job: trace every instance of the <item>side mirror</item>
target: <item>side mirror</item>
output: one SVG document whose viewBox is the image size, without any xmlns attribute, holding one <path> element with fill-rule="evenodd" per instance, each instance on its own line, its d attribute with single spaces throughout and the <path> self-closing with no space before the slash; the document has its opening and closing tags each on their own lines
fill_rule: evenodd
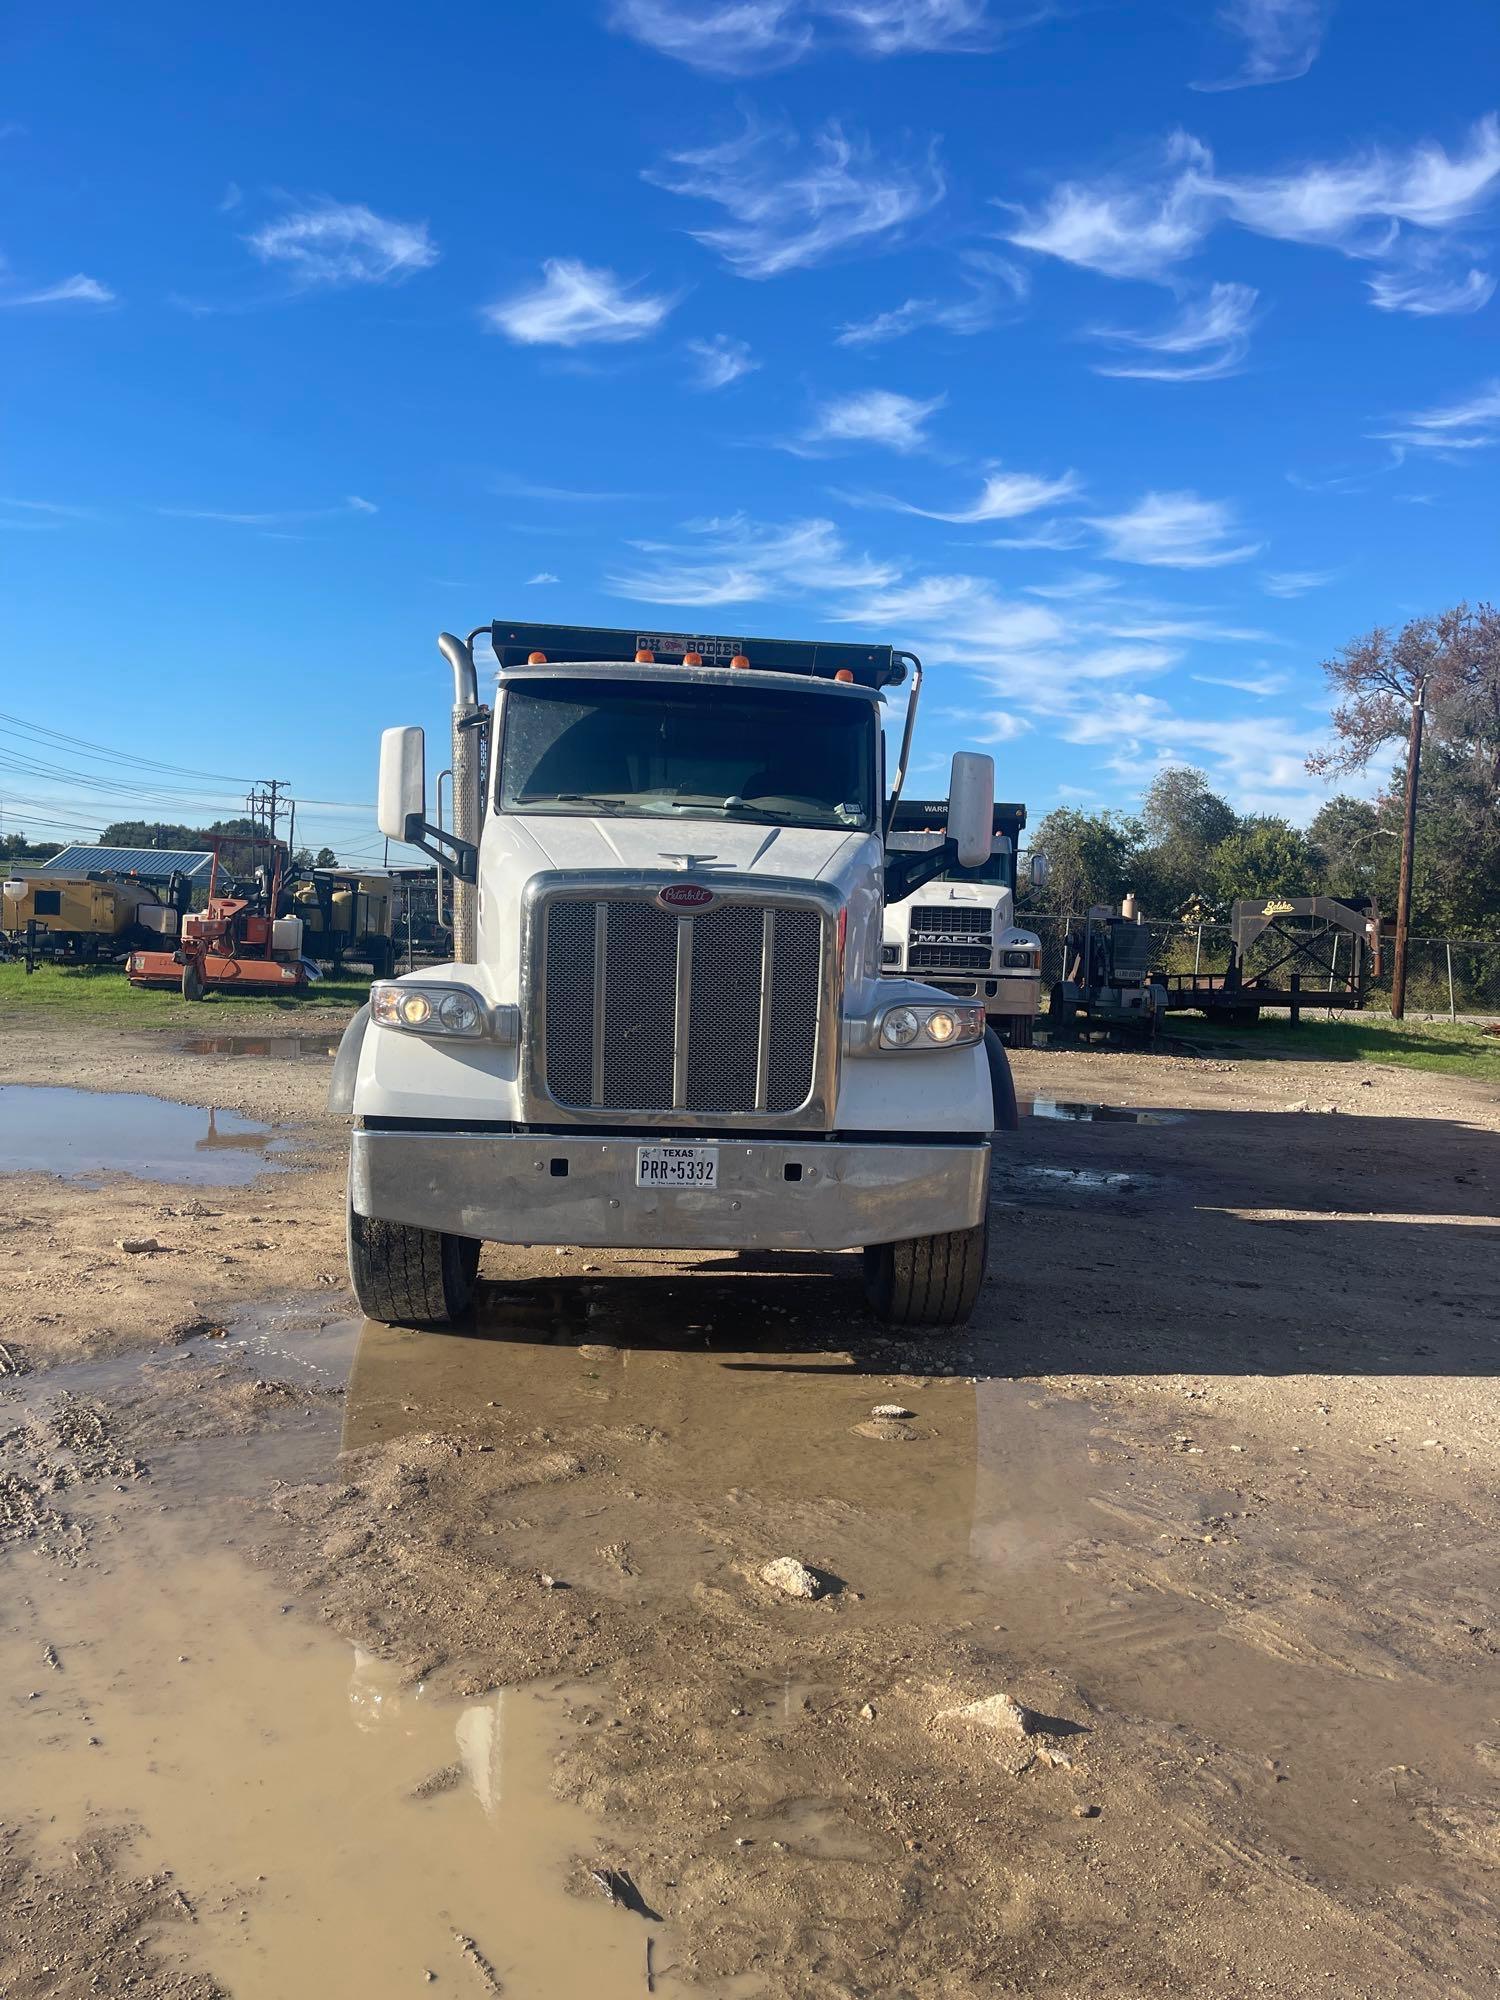
<svg viewBox="0 0 1500 2000">
<path fill-rule="evenodd" d="M 979 866 L 988 860 L 992 851 L 994 808 L 994 761 L 989 755 L 958 751 L 952 758 L 946 836 L 956 845 L 958 862 L 965 867 Z"/>
<path fill-rule="evenodd" d="M 1045 853 L 1034 852 L 1030 855 L 1029 866 L 1029 874 L 1032 887 L 1038 890 L 1045 890 L 1050 874 L 1050 864 Z"/>
<path fill-rule="evenodd" d="M 390 839 L 407 842 L 420 835 L 425 822 L 425 741 L 422 727 L 408 726 L 388 729 L 382 732 L 378 784 L 377 821 L 379 831 Z"/>
</svg>

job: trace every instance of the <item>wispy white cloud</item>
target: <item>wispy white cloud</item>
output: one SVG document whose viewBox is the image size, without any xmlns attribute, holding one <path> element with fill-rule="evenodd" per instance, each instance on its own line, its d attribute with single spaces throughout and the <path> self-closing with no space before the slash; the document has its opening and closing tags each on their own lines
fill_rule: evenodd
<svg viewBox="0 0 1500 2000">
<path fill-rule="evenodd" d="M 498 496 L 573 503 L 607 503 L 639 500 L 642 496 L 638 491 L 581 489 L 534 482 L 506 474 L 499 474 L 490 479 L 490 490 Z"/>
<path fill-rule="evenodd" d="M 1261 577 L 1261 587 L 1268 594 L 1279 599 L 1292 599 L 1299 598 L 1336 580 L 1343 573 L 1337 569 L 1326 569 L 1267 573 Z"/>
<path fill-rule="evenodd" d="M 1221 27 L 1245 43 L 1240 69 L 1222 80 L 1193 83 L 1194 90 L 1216 92 L 1294 80 L 1306 74 L 1318 57 L 1332 7 L 1332 0 L 1232 0 L 1217 13 Z"/>
<path fill-rule="evenodd" d="M 710 391 L 721 389 L 761 367 L 746 341 L 721 333 L 710 337 L 690 339 L 686 344 L 698 363 L 697 388 Z"/>
<path fill-rule="evenodd" d="M 117 303 L 117 294 L 102 282 L 83 274 L 76 274 L 63 280 L 33 291 L 11 292 L 0 289 L 0 307 L 41 307 L 63 304 L 75 304 L 104 306 Z"/>
<path fill-rule="evenodd" d="M 818 0 L 813 10 L 838 23 L 861 50 L 878 57 L 922 52 L 978 52 L 992 47 L 1003 31 L 992 12 L 988 0 Z"/>
<path fill-rule="evenodd" d="M 687 524 L 688 543 L 639 542 L 633 545 L 647 560 L 643 566 L 609 576 L 608 587 L 617 595 L 650 603 L 691 607 L 749 603 L 787 594 L 882 588 L 896 579 L 893 567 L 850 553 L 832 522 L 814 517 L 782 526 L 757 523 L 742 514 Z"/>
<path fill-rule="evenodd" d="M 1500 442 L 1500 378 L 1496 378 L 1467 398 L 1453 404 L 1409 414 L 1398 420 L 1400 428 L 1373 434 L 1378 438 L 1405 448 L 1445 452 L 1484 448 Z"/>
<path fill-rule="evenodd" d="M 1231 508 L 1224 502 L 1205 499 L 1191 492 L 1148 492 L 1134 507 L 1115 515 L 1095 518 L 1089 522 L 1103 538 L 1106 554 L 1115 560 L 1137 564 L 1192 569 L 1218 567 L 1246 560 L 1258 552 L 1261 543 L 1238 543 L 1230 539 L 1237 533 Z"/>
<path fill-rule="evenodd" d="M 369 516 L 378 512 L 376 505 L 356 496 L 349 496 L 341 504 L 322 508 L 247 512 L 202 508 L 159 506 L 152 511 L 164 518 L 199 521 L 273 531 L 349 516 Z"/>
<path fill-rule="evenodd" d="M 1469 314 L 1484 309 L 1496 291 L 1496 276 L 1480 268 L 1472 266 L 1463 273 L 1410 265 L 1377 272 L 1366 280 L 1372 295 L 1371 303 L 1381 310 L 1407 313 L 1419 317 Z"/>
<path fill-rule="evenodd" d="M 929 326 L 961 336 L 975 335 L 995 325 L 1005 312 L 1027 296 L 1030 286 L 1029 276 L 1019 265 L 988 252 L 972 250 L 961 253 L 960 281 L 964 292 L 945 298 L 910 297 L 899 306 L 878 313 L 865 320 L 846 323 L 835 337 L 838 345 L 860 347 L 885 343 Z"/>
<path fill-rule="evenodd" d="M 539 571 L 527 579 L 525 587 L 540 586 L 555 584 L 560 580 L 556 574 L 549 571 Z"/>
<path fill-rule="evenodd" d="M 282 267 L 301 287 L 338 286 L 400 282 L 438 262 L 439 253 L 424 222 L 405 222 L 380 216 L 363 204 L 344 204 L 324 198 L 262 226 L 244 239 L 264 264 Z"/>
<path fill-rule="evenodd" d="M 880 507 L 954 525 L 972 525 L 1012 519 L 1051 506 L 1078 493 L 1082 483 L 1072 470 L 1054 478 L 995 470 L 985 476 L 979 495 L 971 503 L 950 511 L 920 507 L 902 498 L 881 494 L 848 495 L 855 504 Z"/>
<path fill-rule="evenodd" d="M 1004 233 L 1012 244 L 1114 277 L 1164 281 L 1178 264 L 1194 253 L 1214 224 L 1215 204 L 1207 184 L 1213 161 L 1204 145 L 1181 131 L 1171 137 L 1165 153 L 1166 176 L 1158 182 L 1133 185 L 1119 178 L 1095 183 L 1067 182 L 1060 184 L 1037 211 L 1001 202 L 1018 220 Z"/>
<path fill-rule="evenodd" d="M 660 327 L 677 303 L 675 297 L 640 293 L 625 285 L 612 271 L 587 265 L 576 259 L 551 259 L 544 262 L 542 282 L 483 308 L 484 316 L 491 328 L 520 344 L 572 347 L 592 343 L 619 344 L 648 337 Z"/>
<path fill-rule="evenodd" d="M 1003 35 L 1045 17 L 1047 5 L 1002 23 L 996 20 L 988 0 L 614 0 L 609 16 L 611 26 L 665 55 L 711 74 L 749 77 L 788 67 L 805 57 L 820 40 L 840 44 L 875 59 L 913 53 L 976 52 L 993 47 Z"/>
<path fill-rule="evenodd" d="M 1266 673 L 1241 676 L 1194 674 L 1190 678 L 1201 684 L 1224 687 L 1261 698 L 1268 698 L 1285 690 L 1291 677 L 1284 671 L 1271 671 Z"/>
<path fill-rule="evenodd" d="M 0 497 L 0 508 L 9 509 L 51 517 L 76 519 L 87 518 L 91 510 L 76 505 L 9 496 Z"/>
<path fill-rule="evenodd" d="M 231 180 L 227 185 L 217 205 L 218 213 L 232 213 L 243 204 L 243 191 L 237 183 Z"/>
<path fill-rule="evenodd" d="M 1211 184 L 1232 217 L 1252 232 L 1284 240 L 1332 246 L 1352 255 L 1383 255 L 1401 224 L 1432 230 L 1448 228 L 1475 213 L 1493 198 L 1500 180 L 1500 120 L 1493 113 L 1474 123 L 1465 148 L 1451 156 L 1437 142 L 1423 141 L 1400 153 L 1371 147 L 1342 161 L 1312 164 L 1300 169 L 1262 177 L 1221 178 Z"/>
<path fill-rule="evenodd" d="M 1005 233 L 1012 244 L 1114 277 L 1175 283 L 1177 267 L 1196 253 L 1212 230 L 1227 220 L 1264 237 L 1328 249 L 1385 267 L 1370 283 L 1375 303 L 1387 309 L 1434 313 L 1479 309 L 1488 277 L 1483 270 L 1453 273 L 1454 246 L 1446 233 L 1490 204 L 1500 192 L 1500 116 L 1479 119 L 1454 153 L 1429 140 L 1396 151 L 1372 146 L 1342 159 L 1311 163 L 1265 175 L 1236 176 L 1219 173 L 1208 148 L 1185 132 L 1172 135 L 1160 170 L 1132 180 L 1120 174 L 1091 182 L 1065 181 L 1033 210 L 1006 201 L 996 204 L 1016 218 Z"/>
<path fill-rule="evenodd" d="M 836 123 L 825 127 L 805 153 L 792 133 L 751 124 L 736 137 L 711 146 L 675 153 L 643 177 L 668 191 L 720 207 L 729 219 L 720 226 L 690 232 L 741 276 L 765 280 L 851 250 L 884 247 L 941 200 L 946 188 L 934 146 L 915 160 L 880 159 L 866 140 L 849 138 Z"/>
<path fill-rule="evenodd" d="M 615 0 L 608 17 L 612 27 L 672 58 L 709 73 L 741 77 L 762 74 L 795 63 L 812 46 L 812 29 L 800 0 L 654 0 Z"/>
<path fill-rule="evenodd" d="M 927 421 L 947 400 L 941 395 L 926 401 L 886 390 L 869 390 L 830 400 L 821 405 L 793 449 L 807 450 L 842 444 L 871 444 L 906 454 L 928 449 Z"/>
<path fill-rule="evenodd" d="M 1186 303 L 1172 323 L 1154 330 L 1099 329 L 1094 336 L 1167 359 L 1122 361 L 1094 363 L 1094 372 L 1107 376 L 1173 382 L 1212 380 L 1237 372 L 1247 356 L 1258 294 L 1253 287 L 1236 283 L 1216 283 L 1204 298 Z"/>
<path fill-rule="evenodd" d="M 1085 532 L 1081 524 L 1073 521 L 1058 521 L 1042 524 L 1020 536 L 994 538 L 990 546 L 1019 551 L 1068 551 L 1078 548 L 1085 539 Z"/>
</svg>

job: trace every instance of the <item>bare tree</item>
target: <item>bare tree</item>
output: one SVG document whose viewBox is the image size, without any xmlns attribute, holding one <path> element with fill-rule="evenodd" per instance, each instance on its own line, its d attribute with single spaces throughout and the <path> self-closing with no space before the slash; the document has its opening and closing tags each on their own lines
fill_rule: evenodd
<svg viewBox="0 0 1500 2000">
<path fill-rule="evenodd" d="M 1412 619 L 1395 634 L 1383 626 L 1347 645 L 1322 667 L 1330 686 L 1343 697 L 1332 714 L 1335 743 L 1307 760 L 1307 768 L 1315 775 L 1341 774 L 1365 768 L 1381 748 L 1404 735 L 1407 743 L 1402 844 L 1395 929 L 1391 1014 L 1397 1020 L 1404 1016 L 1412 879 L 1423 726 L 1428 702 L 1455 695 L 1481 678 L 1481 661 L 1497 651 L 1495 614 L 1487 605 L 1474 612 L 1462 603 L 1437 617 Z"/>
</svg>

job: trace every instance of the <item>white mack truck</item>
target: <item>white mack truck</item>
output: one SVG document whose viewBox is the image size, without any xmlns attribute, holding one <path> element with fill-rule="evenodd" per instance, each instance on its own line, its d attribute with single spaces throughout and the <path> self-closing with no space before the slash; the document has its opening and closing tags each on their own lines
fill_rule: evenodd
<svg viewBox="0 0 1500 2000">
<path fill-rule="evenodd" d="M 918 891 L 885 907 L 881 964 L 888 975 L 919 977 L 956 997 L 981 1001 L 1000 1040 L 1010 1047 L 1032 1047 L 1035 1021 L 1041 1005 L 1041 940 L 1015 924 L 1016 857 L 1027 814 L 1024 805 L 995 803 L 990 852 L 973 868 L 951 858 Z M 944 847 L 947 801 L 899 801 L 894 812 L 889 845 L 898 852 L 927 853 Z"/>
<path fill-rule="evenodd" d="M 861 1250 L 866 1298 L 879 1319 L 904 1326 L 953 1326 L 968 1319 L 984 1277 L 992 1132 L 1017 1125 L 1011 1073 L 983 1010 L 922 983 L 881 976 L 882 910 L 950 863 L 976 867 L 991 854 L 993 760 L 956 754 L 942 842 L 924 854 L 888 852 L 887 836 L 910 754 L 921 662 L 895 648 L 499 623 L 438 643 L 454 674 L 451 828 L 428 821 L 423 731 L 393 728 L 382 735 L 378 819 L 382 832 L 429 853 L 452 878 L 455 961 L 376 983 L 338 1050 L 330 1103 L 352 1119 L 347 1248 L 353 1289 L 366 1315 L 397 1324 L 444 1325 L 470 1304 L 483 1242 L 596 1248 Z M 881 694 L 912 677 L 892 796 L 885 798 Z M 499 672 L 493 705 L 480 702 L 473 646 L 488 638 Z"/>
</svg>

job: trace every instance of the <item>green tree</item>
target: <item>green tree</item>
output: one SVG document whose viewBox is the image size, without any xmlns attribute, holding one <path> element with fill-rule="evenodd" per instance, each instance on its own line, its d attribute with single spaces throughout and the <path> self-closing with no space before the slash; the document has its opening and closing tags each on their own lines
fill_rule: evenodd
<svg viewBox="0 0 1500 2000">
<path fill-rule="evenodd" d="M 314 859 L 314 867 L 334 867 L 338 865 L 338 857 L 332 848 L 325 846 L 319 849 Z"/>
<path fill-rule="evenodd" d="M 1317 858 L 1307 835 L 1284 819 L 1273 816 L 1253 816 L 1240 821 L 1214 848 L 1206 860 L 1215 898 L 1223 905 L 1238 899 L 1257 899 L 1275 896 L 1301 896 L 1313 893 L 1317 874 Z"/>
<path fill-rule="evenodd" d="M 1384 902 L 1394 892 L 1399 831 L 1376 804 L 1341 793 L 1323 804 L 1309 826 L 1308 837 L 1316 857 L 1318 892 L 1338 897 L 1374 894 Z"/>
<path fill-rule="evenodd" d="M 1049 872 L 1047 887 L 1041 899 L 1049 910 L 1080 915 L 1093 903 L 1116 903 L 1129 885 L 1131 844 L 1129 829 L 1117 816 L 1105 813 L 1086 814 L 1075 809 L 1057 808 L 1043 817 L 1031 837 L 1031 852 L 1046 854 Z"/>
<path fill-rule="evenodd" d="M 1190 766 L 1173 766 L 1158 772 L 1143 797 L 1132 881 L 1144 908 L 1158 914 L 1175 914 L 1195 896 L 1212 894 L 1215 850 L 1235 832 L 1238 822 L 1233 808 L 1210 788 L 1205 773 Z"/>
</svg>

